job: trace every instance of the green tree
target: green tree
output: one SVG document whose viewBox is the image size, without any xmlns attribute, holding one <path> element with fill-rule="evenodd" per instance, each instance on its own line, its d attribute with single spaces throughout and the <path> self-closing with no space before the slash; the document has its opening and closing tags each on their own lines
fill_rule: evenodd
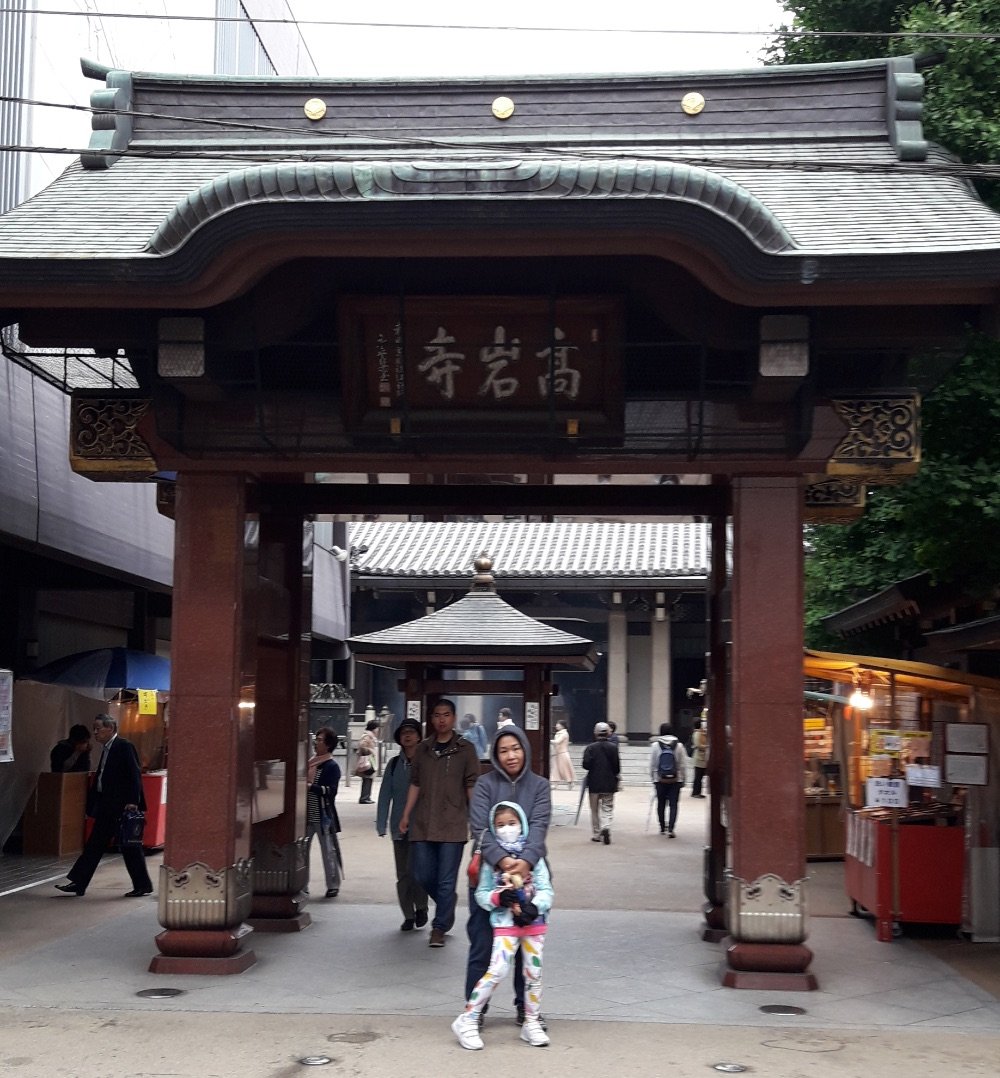
<svg viewBox="0 0 1000 1078">
<path fill-rule="evenodd" d="M 917 4 L 912 0 L 792 0 L 783 5 L 792 19 L 782 25 L 764 51 L 763 62 L 774 64 L 825 63 L 874 58 L 886 55 L 890 37 L 873 38 L 860 36 L 815 37 L 797 36 L 802 32 L 840 33 L 853 31 L 869 34 L 890 34 L 901 31 L 906 13 Z"/>
<path fill-rule="evenodd" d="M 806 633 L 810 646 L 837 646 L 822 629 L 822 617 L 897 580 L 927 569 L 936 582 L 957 584 L 973 596 L 994 593 L 1000 582 L 1000 345 L 993 339 L 977 336 L 968 341 L 966 354 L 925 398 L 923 410 L 923 462 L 918 476 L 903 485 L 871 489 L 865 517 L 851 525 L 815 527 L 807 529 L 806 590 Z M 908 53 L 934 54 L 934 62 L 927 65 L 924 122 L 926 136 L 971 163 L 995 163 L 1000 155 L 1000 51 L 997 40 L 904 36 L 944 33 L 995 33 L 1000 24 L 1000 0 L 928 0 L 892 3 L 885 0 L 794 0 L 786 6 L 793 18 L 775 37 L 764 56 L 771 63 L 829 62 Z M 787 31 L 863 31 L 887 34 L 884 38 L 845 37 L 817 38 L 788 36 Z M 977 183 L 981 196 L 1000 209 L 1000 184 Z"/>
</svg>

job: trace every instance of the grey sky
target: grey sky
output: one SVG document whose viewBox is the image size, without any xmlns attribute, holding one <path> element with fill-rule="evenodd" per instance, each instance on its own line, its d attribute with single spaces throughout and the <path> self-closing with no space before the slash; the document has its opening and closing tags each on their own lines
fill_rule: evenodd
<svg viewBox="0 0 1000 1078">
<path fill-rule="evenodd" d="M 670 0 L 657 7 L 633 4 L 618 6 L 584 0 L 512 0 L 503 5 L 470 4 L 467 0 L 426 0 L 418 6 L 410 0 L 385 0 L 368 8 L 316 0 L 288 0 L 298 19 L 377 21 L 383 26 L 312 26 L 304 29 L 314 59 L 321 73 L 332 77 L 448 76 L 675 71 L 758 67 L 763 34 L 781 21 L 782 9 L 778 0 L 705 0 L 700 4 L 683 4 Z M 759 32 L 749 36 L 722 33 L 733 30 Z M 459 29 L 478 23 L 494 29 Z M 601 28 L 603 32 L 580 32 L 582 28 Z M 422 28 L 414 23 L 436 24 Z"/>
</svg>

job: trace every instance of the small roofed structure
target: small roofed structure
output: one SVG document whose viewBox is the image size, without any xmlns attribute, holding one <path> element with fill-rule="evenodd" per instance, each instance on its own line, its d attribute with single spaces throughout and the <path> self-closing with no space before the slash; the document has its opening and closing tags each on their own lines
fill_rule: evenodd
<svg viewBox="0 0 1000 1078">
<path fill-rule="evenodd" d="M 349 638 L 348 643 L 357 661 L 403 668 L 407 716 L 423 721 L 431 698 L 457 693 L 507 693 L 521 691 L 524 701 L 524 728 L 531 745 L 533 762 L 539 773 L 548 774 L 549 702 L 554 689 L 548 675 L 553 665 L 571 665 L 593 670 L 598 657 L 593 641 L 549 626 L 512 608 L 496 592 L 492 560 L 485 552 L 474 560 L 475 573 L 469 593 L 459 601 L 429 615 L 379 631 Z M 521 670 L 521 680 L 468 679 L 443 676 L 464 667 L 480 671 L 490 669 Z"/>
</svg>

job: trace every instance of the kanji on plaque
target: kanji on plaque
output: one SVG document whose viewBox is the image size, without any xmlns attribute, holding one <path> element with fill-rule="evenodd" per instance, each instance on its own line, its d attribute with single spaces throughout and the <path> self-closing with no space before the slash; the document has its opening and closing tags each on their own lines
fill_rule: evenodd
<svg viewBox="0 0 1000 1078">
<path fill-rule="evenodd" d="M 430 428 L 437 413 L 476 431 L 482 417 L 498 412 L 523 431 L 582 429 L 619 431 L 623 421 L 619 356 L 623 320 L 620 299 L 604 296 L 540 297 L 536 296 L 344 296 L 337 301 L 348 426 L 373 430 Z"/>
<path fill-rule="evenodd" d="M 487 367 L 489 373 L 478 389 L 478 396 L 487 396 L 491 394 L 495 399 L 499 400 L 514 396 L 518 392 L 519 380 L 510 374 L 504 374 L 520 357 L 520 340 L 514 336 L 508 345 L 506 338 L 506 330 L 504 326 L 495 326 L 492 344 L 479 349 L 480 362 Z"/>
</svg>

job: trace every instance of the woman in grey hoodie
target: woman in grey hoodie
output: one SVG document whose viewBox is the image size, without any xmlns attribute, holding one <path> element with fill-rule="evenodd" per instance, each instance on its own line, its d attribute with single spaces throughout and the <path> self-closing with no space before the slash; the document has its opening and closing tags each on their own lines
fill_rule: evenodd
<svg viewBox="0 0 1000 1078">
<path fill-rule="evenodd" d="M 515 725 L 506 725 L 498 730 L 490 750 L 491 770 L 480 777 L 475 786 L 470 804 L 470 827 L 474 842 L 481 842 L 483 862 L 497 872 L 514 872 L 526 876 L 546 854 L 546 838 L 551 819 L 551 794 L 548 779 L 531 771 L 531 751 L 525 732 Z M 475 901 L 475 886 L 470 886 L 467 931 L 470 945 L 467 966 L 465 997 L 469 998 L 476 984 L 489 967 L 493 936 L 488 912 Z M 498 842 L 489 827 L 491 809 L 501 801 L 513 802 L 524 811 L 528 827 L 525 845 L 518 858 L 512 857 Z M 514 972 L 515 1003 L 519 1025 L 524 1019 L 524 983 L 519 959 Z"/>
</svg>

